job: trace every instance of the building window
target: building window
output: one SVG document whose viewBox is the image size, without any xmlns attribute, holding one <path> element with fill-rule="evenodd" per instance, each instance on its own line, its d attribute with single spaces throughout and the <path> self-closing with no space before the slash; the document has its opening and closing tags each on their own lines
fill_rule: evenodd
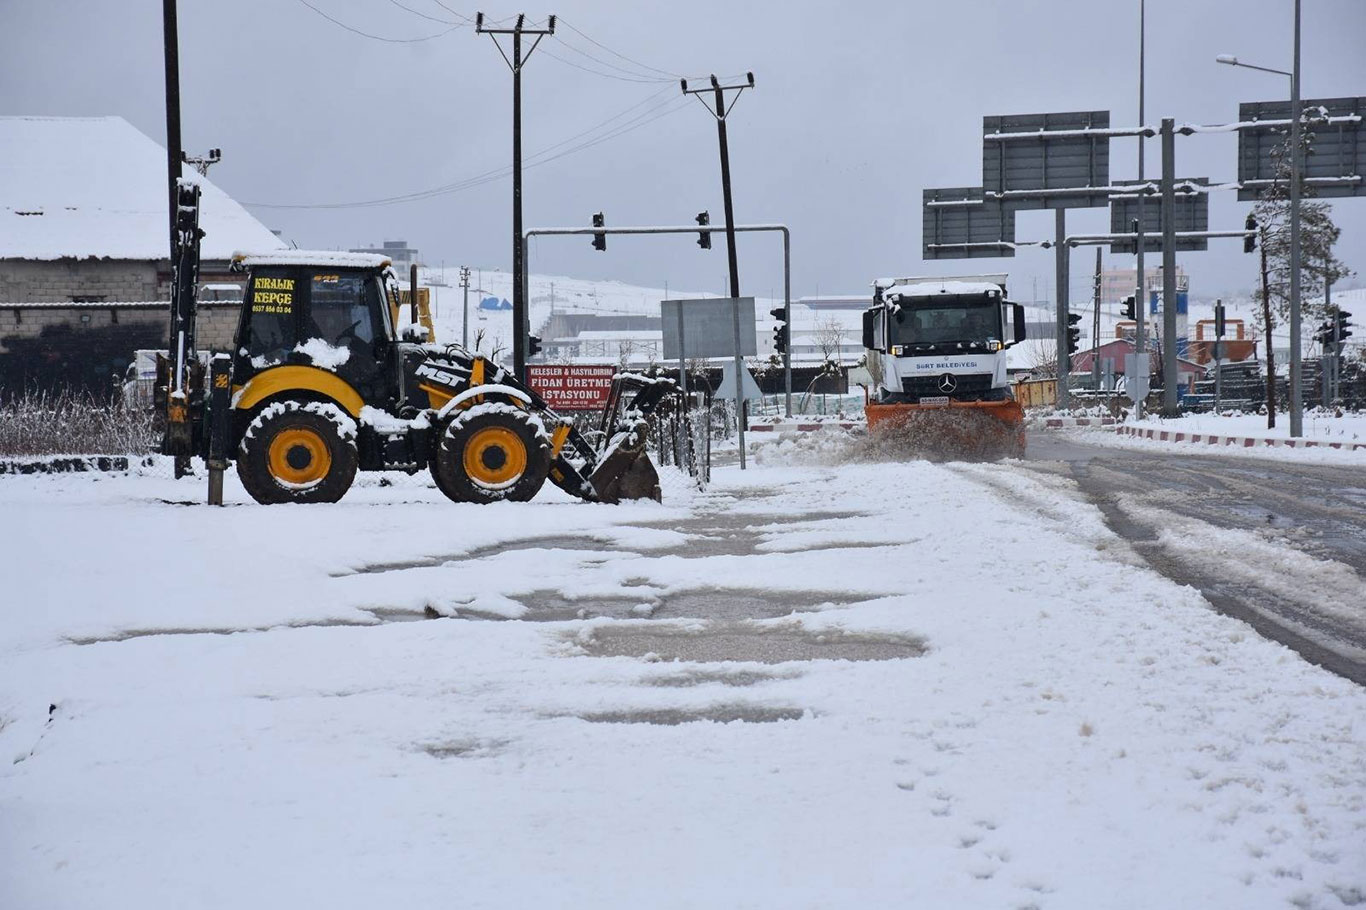
<svg viewBox="0 0 1366 910">
<path fill-rule="evenodd" d="M 80 316 L 80 322 L 83 324 L 89 324 L 91 321 L 91 316 L 87 313 L 82 313 Z"/>
<path fill-rule="evenodd" d="M 84 296 L 74 296 L 71 298 L 73 303 L 95 303 L 107 301 L 107 295 L 86 295 Z"/>
<path fill-rule="evenodd" d="M 119 324 L 119 315 L 117 309 L 111 308 L 110 313 L 110 318 L 111 324 Z"/>
</svg>

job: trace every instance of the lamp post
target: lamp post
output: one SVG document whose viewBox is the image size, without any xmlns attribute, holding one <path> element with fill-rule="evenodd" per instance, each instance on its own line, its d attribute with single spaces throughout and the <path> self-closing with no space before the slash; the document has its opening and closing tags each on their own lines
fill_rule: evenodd
<svg viewBox="0 0 1366 910">
<path fill-rule="evenodd" d="M 1300 264 L 1301 255 L 1300 216 L 1300 161 L 1301 129 L 1300 90 L 1301 0 L 1294 0 L 1293 68 L 1291 72 L 1244 63 L 1232 55 L 1218 55 L 1215 62 L 1286 76 L 1290 78 L 1291 150 L 1290 226 L 1291 237 L 1290 266 L 1290 381 L 1289 433 L 1291 437 L 1301 437 L 1303 433 L 1303 410 L 1302 406 Z"/>
</svg>

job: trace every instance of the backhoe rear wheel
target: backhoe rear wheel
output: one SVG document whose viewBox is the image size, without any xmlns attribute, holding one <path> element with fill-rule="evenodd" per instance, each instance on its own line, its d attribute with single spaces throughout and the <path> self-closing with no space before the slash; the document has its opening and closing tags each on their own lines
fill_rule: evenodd
<svg viewBox="0 0 1366 910">
<path fill-rule="evenodd" d="M 237 470 L 244 487 L 254 500 L 263 504 L 337 502 L 346 493 L 353 481 L 357 468 L 356 434 L 354 421 L 336 405 L 290 401 L 271 404 L 256 415 L 244 434 L 238 449 Z"/>
<path fill-rule="evenodd" d="M 477 406 L 453 419 L 443 432 L 432 460 L 431 468 L 437 487 L 453 501 L 484 503 L 506 500 L 525 501 L 532 499 L 544 484 L 550 467 L 549 449 L 544 438 L 527 413 L 510 404 L 490 403 Z"/>
</svg>

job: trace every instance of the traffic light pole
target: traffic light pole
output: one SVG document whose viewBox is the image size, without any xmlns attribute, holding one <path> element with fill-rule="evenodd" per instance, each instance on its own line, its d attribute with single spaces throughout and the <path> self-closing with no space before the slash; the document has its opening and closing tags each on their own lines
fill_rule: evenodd
<svg viewBox="0 0 1366 910">
<path fill-rule="evenodd" d="M 1056 355 L 1057 369 L 1056 392 L 1056 406 L 1061 409 L 1069 407 L 1070 403 L 1068 380 L 1071 364 L 1068 333 L 1069 297 L 1070 248 L 1066 235 L 1066 209 L 1060 208 L 1055 211 L 1055 222 L 1056 236 L 1055 243 L 1056 323 Z"/>
<path fill-rule="evenodd" d="M 1163 299 L 1162 360 L 1163 382 L 1163 417 L 1179 417 L 1178 398 L 1178 369 L 1176 335 L 1176 322 L 1177 308 L 1174 149 L 1175 121 L 1171 118 L 1163 118 L 1161 125 L 1162 169 L 1161 186 L 1161 220 L 1163 235 L 1162 265 Z"/>
<path fill-rule="evenodd" d="M 167 190 L 169 259 L 174 263 L 176 256 L 177 182 L 181 175 L 182 147 L 180 112 L 178 50 L 177 0 L 163 0 L 163 20 L 168 180 Z"/>
<path fill-rule="evenodd" d="M 525 259 L 521 240 L 523 232 L 522 195 L 521 113 L 521 74 L 523 66 L 545 35 L 554 35 L 556 16 L 550 15 L 545 29 L 525 29 L 525 14 L 519 15 L 513 29 L 484 28 L 484 13 L 478 12 L 476 20 L 476 34 L 489 34 L 510 69 L 513 77 L 513 350 L 513 372 L 519 382 L 526 381 L 527 337 L 529 333 L 529 323 L 527 301 L 525 294 Z M 512 55 L 510 59 L 498 40 L 498 35 L 512 35 Z M 523 35 L 535 36 L 535 40 L 524 55 L 522 49 Z"/>
</svg>

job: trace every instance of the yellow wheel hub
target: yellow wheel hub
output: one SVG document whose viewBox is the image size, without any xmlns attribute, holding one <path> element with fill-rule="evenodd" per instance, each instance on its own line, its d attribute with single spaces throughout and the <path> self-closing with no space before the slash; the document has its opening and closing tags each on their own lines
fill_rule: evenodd
<svg viewBox="0 0 1366 910">
<path fill-rule="evenodd" d="M 293 487 L 308 487 L 316 485 L 326 478 L 332 467 L 331 454 L 323 438 L 314 430 L 305 428 L 288 428 L 276 434 L 271 441 L 268 451 L 268 463 L 271 474 L 276 480 Z"/>
<path fill-rule="evenodd" d="M 465 473 L 470 480 L 484 487 L 498 489 L 510 485 L 522 476 L 528 466 L 528 454 L 524 443 L 518 434 L 508 428 L 495 426 L 482 429 L 473 434 L 465 447 L 462 460 Z"/>
</svg>

